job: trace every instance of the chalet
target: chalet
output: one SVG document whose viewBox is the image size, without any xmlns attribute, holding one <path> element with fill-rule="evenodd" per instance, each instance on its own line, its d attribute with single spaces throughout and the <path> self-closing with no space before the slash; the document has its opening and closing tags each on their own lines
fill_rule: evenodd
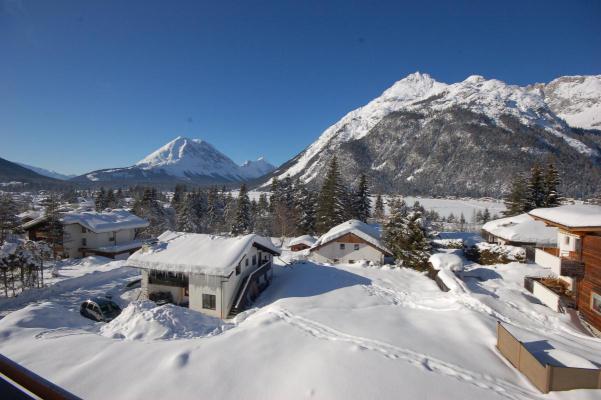
<svg viewBox="0 0 601 400">
<path fill-rule="evenodd" d="M 320 262 L 339 263 L 353 263 L 361 261 L 371 262 L 375 264 L 384 264 L 386 260 L 392 258 L 392 253 L 385 247 L 381 241 L 379 232 L 373 227 L 363 222 L 356 220 L 350 220 L 332 228 L 326 233 L 319 238 L 309 250 L 310 257 L 316 261 Z"/>
<path fill-rule="evenodd" d="M 308 249 L 314 245 L 317 239 L 310 235 L 305 235 L 292 239 L 289 243 L 289 247 L 290 251 L 296 252 Z"/>
<path fill-rule="evenodd" d="M 530 215 L 548 225 L 558 229 L 557 240 L 557 248 L 536 248 L 536 263 L 543 266 L 549 267 L 558 278 L 566 282 L 574 297 L 574 302 L 582 316 L 596 329 L 601 330 L 601 206 L 587 205 L 567 205 L 554 208 L 544 208 L 532 210 Z"/>
<path fill-rule="evenodd" d="M 141 248 L 142 242 L 136 239 L 136 230 L 149 226 L 149 222 L 125 210 L 115 209 L 102 212 L 87 211 L 83 212 L 66 212 L 61 214 L 60 220 L 62 228 L 62 233 L 58 249 L 59 254 L 65 257 L 84 257 L 90 255 L 99 255 L 111 258 L 124 258 Z M 29 240 L 46 240 L 48 236 L 48 220 L 47 216 L 41 216 L 20 226 L 27 233 Z"/>
<path fill-rule="evenodd" d="M 530 261 L 534 261 L 535 251 L 535 247 L 556 247 L 557 243 L 557 227 L 549 226 L 542 221 L 537 220 L 529 214 L 525 213 L 515 216 L 498 219 L 485 223 L 482 228 L 481 235 L 488 243 L 516 246 L 524 248 Z"/>
<path fill-rule="evenodd" d="M 129 257 L 127 265 L 141 269 L 142 276 L 142 297 L 154 300 L 164 299 L 214 317 L 228 318 L 247 308 L 263 289 L 269 285 L 272 277 L 272 258 L 281 252 L 267 238 L 253 234 L 239 237 L 227 237 L 204 234 L 182 233 L 167 231 L 158 237 L 157 243 L 145 246 Z"/>
</svg>

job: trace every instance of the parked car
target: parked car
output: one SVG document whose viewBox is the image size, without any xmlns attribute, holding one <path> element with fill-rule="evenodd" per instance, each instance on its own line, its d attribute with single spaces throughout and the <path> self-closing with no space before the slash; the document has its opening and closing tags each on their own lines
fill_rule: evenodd
<svg viewBox="0 0 601 400">
<path fill-rule="evenodd" d="M 115 318 L 121 313 L 121 309 L 117 304 L 110 300 L 105 298 L 94 298 L 84 301 L 81 305 L 80 310 L 80 314 L 85 317 L 97 321 L 109 322 Z"/>
</svg>

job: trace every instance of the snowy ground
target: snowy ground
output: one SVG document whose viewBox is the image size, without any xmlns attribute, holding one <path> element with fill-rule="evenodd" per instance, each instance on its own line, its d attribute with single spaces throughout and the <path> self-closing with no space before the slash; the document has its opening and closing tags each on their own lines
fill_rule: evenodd
<svg viewBox="0 0 601 400">
<path fill-rule="evenodd" d="M 319 399 L 543 399 L 600 399 L 599 391 L 583 390 L 553 393 L 543 396 L 499 355 L 495 348 L 497 320 L 501 320 L 551 342 L 556 348 L 571 351 L 601 366 L 601 340 L 586 336 L 571 323 L 569 316 L 556 314 L 533 299 L 522 287 L 523 275 L 547 275 L 548 271 L 535 265 L 513 264 L 490 266 L 468 265 L 451 292 L 441 292 L 432 280 L 412 270 L 347 266 L 332 266 L 304 263 L 292 267 L 274 266 L 274 282 L 261 296 L 255 308 L 211 331 L 199 326 L 196 336 L 187 329 L 178 340 L 169 330 L 176 328 L 175 319 L 191 319 L 193 315 L 178 313 L 176 308 L 150 312 L 143 303 L 128 310 L 134 329 L 151 323 L 157 336 L 121 335 L 130 328 L 125 317 L 113 326 L 92 322 L 79 316 L 77 307 L 84 298 L 108 293 L 124 307 L 137 297 L 138 289 L 128 290 L 126 283 L 136 278 L 137 271 L 119 267 L 66 280 L 40 292 L 32 305 L 12 312 L 0 321 L 0 352 L 86 399 L 174 398 Z M 14 308 L 0 302 L 1 308 Z"/>
</svg>

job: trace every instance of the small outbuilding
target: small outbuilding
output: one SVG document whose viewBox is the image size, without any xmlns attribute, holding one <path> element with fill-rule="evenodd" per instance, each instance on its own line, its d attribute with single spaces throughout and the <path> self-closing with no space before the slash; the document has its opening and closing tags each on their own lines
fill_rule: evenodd
<svg viewBox="0 0 601 400">
<path fill-rule="evenodd" d="M 304 235 L 292 239 L 289 243 L 289 247 L 290 251 L 296 252 L 308 249 L 314 245 L 317 240 L 316 238 L 310 235 Z"/>
<path fill-rule="evenodd" d="M 310 258 L 318 262 L 339 263 L 347 263 L 351 264 L 361 261 L 365 261 L 377 264 L 383 264 L 388 260 L 392 261 L 392 252 L 382 243 L 380 232 L 374 227 L 358 220 L 350 220 L 332 228 L 326 233 L 319 238 L 309 250 Z"/>
</svg>

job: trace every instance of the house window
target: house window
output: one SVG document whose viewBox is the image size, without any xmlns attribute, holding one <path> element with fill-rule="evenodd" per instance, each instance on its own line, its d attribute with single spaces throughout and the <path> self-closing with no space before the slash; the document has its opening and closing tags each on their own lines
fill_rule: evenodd
<svg viewBox="0 0 601 400">
<path fill-rule="evenodd" d="M 241 270 L 240 264 L 238 264 L 235 269 L 235 274 L 238 275 L 240 274 Z"/>
<path fill-rule="evenodd" d="M 360 245 L 358 244 L 354 244 L 354 250 L 359 250 L 360 249 Z"/>
<path fill-rule="evenodd" d="M 189 297 L 189 287 L 185 287 L 184 290 L 184 296 Z"/>
<path fill-rule="evenodd" d="M 564 239 L 564 241 L 565 245 L 569 245 L 570 243 L 570 238 L 569 236 L 565 236 Z"/>
<path fill-rule="evenodd" d="M 87 231 L 87 229 L 86 228 L 82 226 L 81 228 L 81 232 L 84 233 L 88 232 Z"/>
<path fill-rule="evenodd" d="M 601 295 L 597 294 L 598 293 L 591 292 L 591 309 L 596 312 L 596 313 L 601 314 Z"/>
<path fill-rule="evenodd" d="M 249 265 L 249 261 L 247 257 L 245 260 L 245 266 L 248 266 Z"/>
<path fill-rule="evenodd" d="M 349 260 L 349 264 L 354 264 L 355 262 L 355 260 L 351 260 L 353 259 Z"/>
<path fill-rule="evenodd" d="M 257 257 L 258 256 L 254 255 L 252 257 L 252 264 L 253 266 L 256 265 L 257 261 Z"/>
<path fill-rule="evenodd" d="M 202 308 L 204 309 L 215 310 L 216 308 L 216 296 L 211 294 L 203 294 L 202 297 Z"/>
<path fill-rule="evenodd" d="M 345 244 L 344 243 L 340 243 L 339 248 L 342 250 L 346 249 L 345 248 Z"/>
<path fill-rule="evenodd" d="M 113 233 L 110 233 L 109 240 L 110 241 L 114 242 L 115 240 L 115 232 L 111 232 Z"/>
<path fill-rule="evenodd" d="M 87 246 L 87 240 L 86 238 L 82 238 L 82 246 L 85 246 L 83 247 Z"/>
</svg>

